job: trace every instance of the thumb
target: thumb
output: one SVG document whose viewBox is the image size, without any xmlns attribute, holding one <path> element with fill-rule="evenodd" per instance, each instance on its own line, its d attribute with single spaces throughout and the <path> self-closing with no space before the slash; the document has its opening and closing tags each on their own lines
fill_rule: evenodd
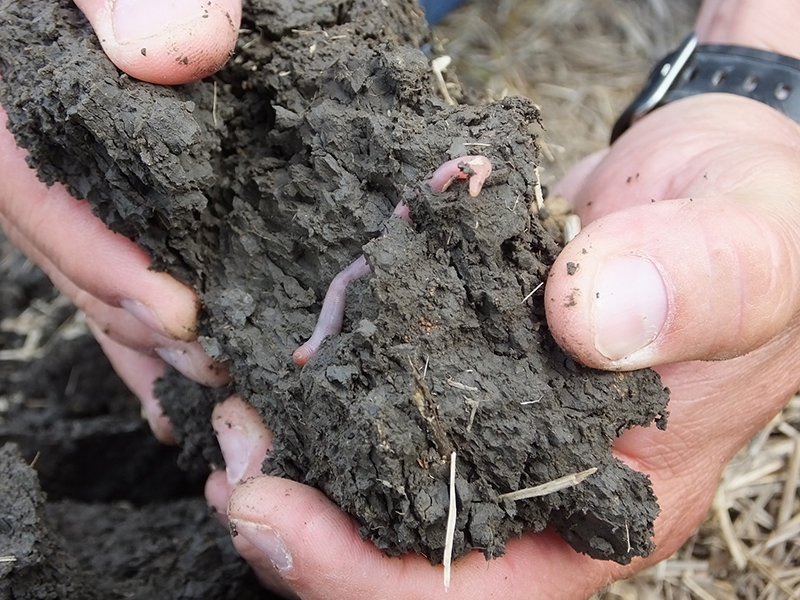
<svg viewBox="0 0 800 600">
<path fill-rule="evenodd" d="M 566 247 L 551 269 L 545 296 L 548 323 L 558 344 L 586 365 L 601 369 L 625 370 L 691 360 L 720 360 L 742 355 L 762 345 L 784 329 L 800 306 L 800 292 L 795 284 L 800 276 L 800 241 L 796 223 L 765 205 L 751 205 L 724 197 L 672 200 L 617 211 L 590 224 Z"/>
<path fill-rule="evenodd" d="M 154 83 L 171 85 L 185 83 L 203 78 L 217 71 L 226 62 L 234 48 L 241 19 L 241 0 L 74 0 L 91 23 L 108 57 L 119 68 L 135 78 Z"/>
</svg>

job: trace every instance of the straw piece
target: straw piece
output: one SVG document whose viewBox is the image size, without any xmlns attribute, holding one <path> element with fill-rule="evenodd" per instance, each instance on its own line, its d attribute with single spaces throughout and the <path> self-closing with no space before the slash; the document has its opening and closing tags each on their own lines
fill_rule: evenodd
<svg viewBox="0 0 800 600">
<path fill-rule="evenodd" d="M 781 543 L 800 536 L 800 513 L 798 513 L 790 520 L 782 524 L 779 528 L 774 531 L 764 544 L 763 549 L 765 551 L 774 547 Z"/>
<path fill-rule="evenodd" d="M 597 471 L 596 466 L 587 470 L 577 473 L 570 474 L 554 480 L 535 486 L 504 494 L 499 495 L 498 499 L 502 501 L 514 501 L 547 495 L 574 486 L 578 484 Z"/>
<path fill-rule="evenodd" d="M 800 436 L 794 438 L 794 448 L 789 465 L 788 470 L 787 477 L 778 513 L 777 526 L 779 527 L 791 519 L 794 509 L 794 505 L 797 494 L 797 489 L 800 482 Z"/>
<path fill-rule="evenodd" d="M 740 540 L 735 534 L 728 510 L 724 488 L 721 486 L 718 490 L 714 500 L 714 508 L 723 538 L 738 569 L 743 571 L 747 564 L 747 558 L 741 546 Z"/>
<path fill-rule="evenodd" d="M 453 546 L 457 514 L 455 482 L 456 472 L 456 451 L 451 453 L 450 470 L 449 497 L 449 504 L 445 543 L 443 564 L 444 568 L 444 586 L 446 590 L 450 587 Z"/>
</svg>

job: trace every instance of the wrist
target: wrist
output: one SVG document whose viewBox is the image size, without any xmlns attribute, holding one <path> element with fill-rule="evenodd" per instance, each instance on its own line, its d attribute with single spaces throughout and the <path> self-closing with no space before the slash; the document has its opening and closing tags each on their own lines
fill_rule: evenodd
<svg viewBox="0 0 800 600">
<path fill-rule="evenodd" d="M 704 0 L 695 27 L 699 43 L 728 44 L 751 47 L 778 53 L 800 59 L 800 38 L 797 34 L 797 28 L 800 23 L 800 4 L 795 0 Z"/>
</svg>

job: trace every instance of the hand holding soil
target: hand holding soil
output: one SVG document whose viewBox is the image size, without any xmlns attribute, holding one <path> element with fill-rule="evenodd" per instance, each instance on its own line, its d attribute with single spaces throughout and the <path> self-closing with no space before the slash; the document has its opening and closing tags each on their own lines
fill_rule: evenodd
<svg viewBox="0 0 800 600">
<path fill-rule="evenodd" d="M 165 361 L 191 379 L 214 387 L 228 381 L 227 369 L 209 359 L 195 339 L 199 304 L 195 292 L 166 274 L 149 270 L 150 258 L 129 239 L 109 231 L 84 201 L 75 201 L 60 183 L 48 189 L 24 162 L 27 153 L 19 148 L 5 126 L 6 114 L 0 106 L 0 224 L 10 239 L 45 271 L 54 283 L 88 316 L 91 329 L 122 378 L 142 402 L 144 412 L 157 438 L 174 444 L 172 429 L 153 393 L 153 382 L 164 373 Z M 175 84 L 198 79 L 216 71 L 227 59 L 236 39 L 241 12 L 241 0 L 209 3 L 197 10 L 198 2 L 115 2 L 113 12 L 104 0 L 84 0 L 76 3 L 91 21 L 111 60 L 131 76 L 156 83 Z M 179 48 L 181 61 L 173 54 Z"/>
</svg>

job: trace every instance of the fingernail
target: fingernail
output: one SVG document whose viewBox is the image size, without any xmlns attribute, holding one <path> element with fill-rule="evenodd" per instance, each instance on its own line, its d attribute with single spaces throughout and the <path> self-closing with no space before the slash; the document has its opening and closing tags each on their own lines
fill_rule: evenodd
<svg viewBox="0 0 800 600">
<path fill-rule="evenodd" d="M 187 352 L 178 349 L 170 348 L 155 348 L 154 351 L 161 359 L 187 377 L 196 381 L 197 377 L 196 369 L 190 360 Z"/>
<path fill-rule="evenodd" d="M 251 455 L 259 440 L 251 437 L 247 429 L 224 419 L 215 419 L 212 424 L 217 434 L 217 439 L 225 461 L 226 470 L 228 481 L 232 486 L 241 482 L 251 461 Z"/>
<path fill-rule="evenodd" d="M 230 380 L 230 375 L 227 366 L 223 363 L 215 362 L 206 355 L 199 343 L 195 342 L 182 345 L 187 349 L 162 347 L 154 348 L 154 352 L 165 362 L 193 381 L 211 387 L 219 387 L 227 384 Z"/>
<path fill-rule="evenodd" d="M 115 0 L 112 11 L 112 21 L 116 39 L 118 43 L 123 44 L 140 41 L 167 31 L 187 22 L 200 18 L 207 13 L 206 3 L 195 0 Z"/>
<path fill-rule="evenodd" d="M 230 519 L 232 534 L 241 536 L 265 555 L 281 575 L 286 575 L 293 568 L 293 559 L 282 539 L 271 527 L 264 525 L 242 520 Z"/>
<path fill-rule="evenodd" d="M 659 334 L 666 321 L 668 310 L 667 290 L 661 275 L 654 263 L 648 259 L 636 256 L 617 256 L 601 265 L 595 280 L 595 295 L 593 299 L 593 318 L 595 347 L 604 357 L 615 361 L 623 359 L 651 344 Z"/>
<path fill-rule="evenodd" d="M 164 336 L 168 336 L 167 332 L 153 311 L 143 303 L 132 299 L 124 299 L 120 301 L 120 306 L 151 330 Z"/>
<path fill-rule="evenodd" d="M 162 443 L 166 445 L 177 445 L 174 430 L 169 419 L 163 411 L 157 400 L 148 401 L 145 399 L 141 399 L 142 415 L 147 421 L 155 437 Z"/>
</svg>

